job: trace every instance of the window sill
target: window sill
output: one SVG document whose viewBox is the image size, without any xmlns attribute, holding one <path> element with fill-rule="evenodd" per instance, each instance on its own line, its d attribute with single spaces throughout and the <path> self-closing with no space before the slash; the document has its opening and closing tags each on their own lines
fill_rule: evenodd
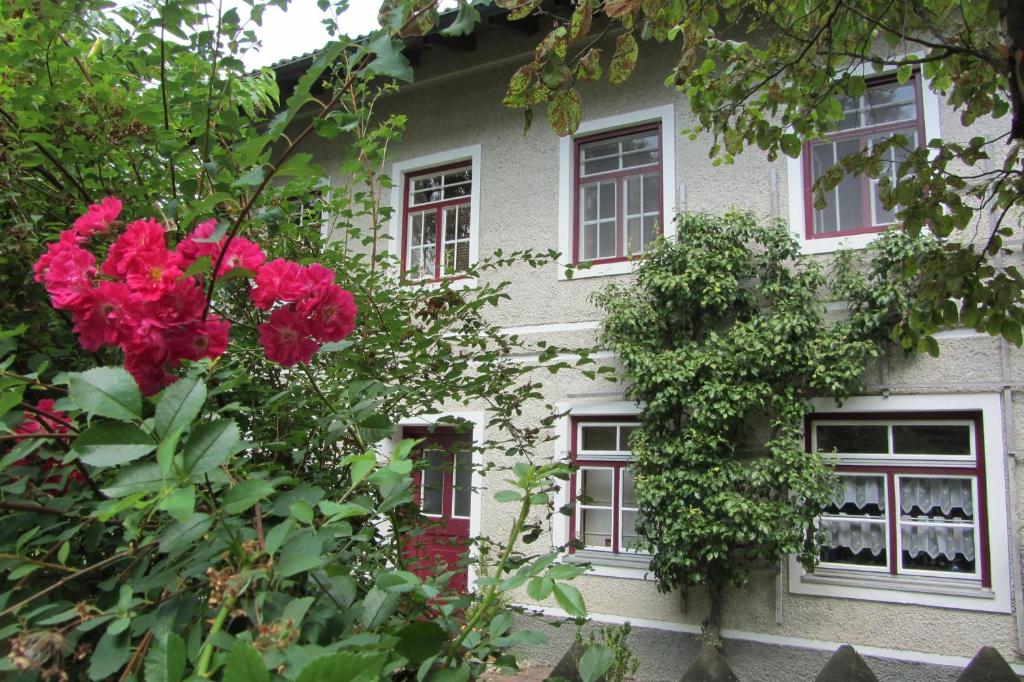
<svg viewBox="0 0 1024 682">
<path fill-rule="evenodd" d="M 649 568 L 651 556 L 647 554 L 620 554 L 591 550 L 577 550 L 565 555 L 563 560 L 567 563 L 581 564 L 588 563 L 592 565 L 593 569 L 588 575 L 644 580 L 655 580 Z"/>
<path fill-rule="evenodd" d="M 804 236 L 800 239 L 802 254 L 825 254 L 832 253 L 842 250 L 859 250 L 865 248 L 885 231 L 871 231 L 858 234 L 849 234 L 832 237 L 822 237 L 808 238 Z"/>
<path fill-rule="evenodd" d="M 583 279 L 595 277 L 621 275 L 633 273 L 638 260 L 622 260 L 613 262 L 599 263 L 584 269 L 578 269 L 577 266 L 563 266 L 559 268 L 559 280 L 563 281 Z M 566 269 L 573 268 L 573 274 L 571 278 L 566 275 Z"/>
<path fill-rule="evenodd" d="M 402 284 L 402 288 L 410 290 L 415 289 L 421 289 L 427 291 L 437 290 L 441 288 L 442 282 L 447 281 L 450 290 L 456 291 L 468 289 L 475 289 L 479 283 L 476 277 L 454 277 L 446 280 L 410 280 L 406 281 Z"/>
<path fill-rule="evenodd" d="M 991 589 L 983 587 L 980 580 L 932 578 L 919 576 L 896 576 L 818 567 L 813 574 L 807 572 L 793 559 L 790 563 L 790 592 L 794 594 L 893 603 L 901 603 L 979 611 L 1010 613 L 1010 606 Z"/>
</svg>

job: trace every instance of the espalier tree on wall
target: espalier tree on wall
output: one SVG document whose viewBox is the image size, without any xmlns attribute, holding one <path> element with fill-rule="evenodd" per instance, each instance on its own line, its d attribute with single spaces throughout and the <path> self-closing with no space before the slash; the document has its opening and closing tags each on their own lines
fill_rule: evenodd
<svg viewBox="0 0 1024 682">
<path fill-rule="evenodd" d="M 745 584 L 752 566 L 770 566 L 791 553 L 813 563 L 817 543 L 807 534 L 835 485 L 831 470 L 818 454 L 806 452 L 801 428 L 812 395 L 847 396 L 857 387 L 867 361 L 879 354 L 875 321 L 885 316 L 863 316 L 834 322 L 825 318 L 826 278 L 817 262 L 799 259 L 799 247 L 783 222 L 762 222 L 746 212 L 723 215 L 683 214 L 677 218 L 678 239 L 659 241 L 638 265 L 635 283 L 608 285 L 595 299 L 607 315 L 600 339 L 621 360 L 629 383 L 628 396 L 643 404 L 640 427 L 631 438 L 642 545 L 653 554 L 651 566 L 661 590 L 707 585 L 711 608 L 703 629 L 707 645 L 719 646 L 724 587 Z M 862 276 L 847 272 L 849 282 L 863 282 Z"/>
<path fill-rule="evenodd" d="M 271 2 L 252 2 L 252 20 L 212 3 L 166 0 L 112 6 L 104 1 L 11 0 L 0 8 L 0 355 L 0 673 L 5 679 L 230 680 L 466 680 L 493 666 L 514 668 L 510 648 L 538 641 L 539 633 L 514 630 L 503 592 L 536 582 L 574 617 L 586 612 L 572 580 L 583 568 L 553 565 L 558 553 L 532 551 L 531 543 L 554 510 L 550 492 L 569 467 L 536 461 L 551 418 L 525 429 L 516 421 L 541 395 L 530 364 L 510 361 L 509 354 L 531 350 L 487 321 L 484 311 L 509 297 L 500 269 L 550 264 L 553 253 L 493 253 L 471 268 L 477 288 L 429 287 L 397 278 L 395 257 L 381 246 L 390 212 L 379 201 L 391 184 L 379 171 L 406 121 L 373 114 L 378 97 L 412 78 L 399 38 L 432 29 L 438 11 L 427 3 L 392 2 L 382 16 L 384 28 L 359 43 L 343 37 L 327 46 L 283 103 L 271 71 L 246 72 L 239 56 L 254 47 L 254 27 Z M 382 447 L 398 420 L 469 402 L 483 404 L 489 429 L 483 449 L 504 454 L 485 467 L 487 504 L 515 504 L 513 519 L 500 537 L 477 540 L 489 563 L 473 594 L 459 594 L 447 583 L 451 575 L 419 576 L 409 570 L 402 538 L 420 530 L 411 489 L 413 440 Z M 343 154 L 340 174 L 328 175 L 301 147 L 325 139 Z M 555 372 L 566 367 L 548 347 L 538 361 Z M 329 22 L 346 2 L 323 3 Z M 588 660 L 609 658 L 597 648 Z"/>
<path fill-rule="evenodd" d="M 582 119 L 588 81 L 625 82 L 642 62 L 643 41 L 678 44 L 679 62 L 666 77 L 666 86 L 683 94 L 695 120 L 689 136 L 710 133 L 710 156 L 715 164 L 729 163 L 748 147 L 757 147 L 772 161 L 780 154 L 798 157 L 804 142 L 819 139 L 845 117 L 841 97 L 860 97 L 872 75 L 891 72 L 903 84 L 919 69 L 931 89 L 956 112 L 964 125 L 996 119 L 983 133 L 964 141 L 935 138 L 918 147 L 901 134 L 844 158 L 815 183 L 815 204 L 824 207 L 824 194 L 837 186 L 846 172 L 881 178 L 881 201 L 908 233 L 917 235 L 925 228 L 946 241 L 939 254 L 920 260 L 910 252 L 898 272 L 914 289 L 914 300 L 894 334 L 905 349 L 937 350 L 931 333 L 948 326 L 963 326 L 1003 337 L 1020 346 L 1024 321 L 1024 278 L 1018 268 L 1024 188 L 1024 5 L 1016 0 L 893 2 L 889 0 L 828 0 L 810 3 L 799 0 L 688 0 L 649 2 L 642 0 L 575 0 L 570 11 L 544 13 L 555 25 L 538 44 L 533 59 L 511 76 L 505 101 L 508 106 L 525 110 L 528 127 L 536 106 L 545 105 L 551 126 L 561 135 L 573 134 Z M 515 17 L 525 17 L 546 7 L 543 0 L 495 0 Z M 895 148 L 908 155 L 894 183 L 886 176 L 883 158 Z"/>
</svg>

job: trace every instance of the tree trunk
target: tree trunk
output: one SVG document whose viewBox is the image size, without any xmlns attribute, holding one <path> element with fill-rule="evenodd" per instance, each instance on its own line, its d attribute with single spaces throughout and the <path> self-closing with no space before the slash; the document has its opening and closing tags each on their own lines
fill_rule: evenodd
<svg viewBox="0 0 1024 682">
<path fill-rule="evenodd" d="M 1004 0 L 1002 11 L 1003 29 L 1007 51 L 1007 61 L 1010 95 L 1012 106 L 1011 140 L 1017 140 L 1024 139 L 1024 4 L 1018 0 Z"/>
<path fill-rule="evenodd" d="M 721 636 L 724 601 L 724 583 L 714 579 L 708 583 L 709 607 L 708 615 L 702 625 L 702 631 L 703 647 L 712 647 L 721 651 L 723 644 Z"/>
</svg>

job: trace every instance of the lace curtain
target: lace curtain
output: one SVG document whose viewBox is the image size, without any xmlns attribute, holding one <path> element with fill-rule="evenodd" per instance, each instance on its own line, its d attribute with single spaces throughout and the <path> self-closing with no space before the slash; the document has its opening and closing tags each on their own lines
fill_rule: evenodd
<svg viewBox="0 0 1024 682">
<path fill-rule="evenodd" d="M 974 509 L 972 479 L 916 478 L 900 477 L 899 482 L 900 506 L 903 514 L 909 514 L 915 506 L 925 513 L 929 512 L 932 508 L 938 507 L 946 517 L 956 508 L 962 509 L 966 517 L 973 517 Z"/>
<path fill-rule="evenodd" d="M 826 533 L 825 545 L 831 547 L 846 547 L 851 549 L 854 554 L 860 553 L 867 547 L 875 557 L 879 555 L 887 548 L 886 524 L 882 522 L 873 522 L 861 520 L 851 520 L 823 519 L 821 523 L 821 530 Z"/>
<path fill-rule="evenodd" d="M 833 504 L 839 509 L 852 502 L 859 510 L 863 510 L 867 505 L 876 504 L 883 512 L 886 507 L 886 498 L 884 488 L 884 478 L 880 476 L 857 476 L 841 475 L 839 479 L 839 485 L 836 489 L 833 496 Z"/>
</svg>

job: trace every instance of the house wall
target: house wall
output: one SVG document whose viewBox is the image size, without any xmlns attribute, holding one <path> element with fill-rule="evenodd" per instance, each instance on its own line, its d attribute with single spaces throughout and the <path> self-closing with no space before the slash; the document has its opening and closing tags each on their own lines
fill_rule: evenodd
<svg viewBox="0 0 1024 682">
<path fill-rule="evenodd" d="M 558 249 L 559 138 L 547 126 L 542 108 L 531 130 L 524 135 L 522 116 L 500 104 L 510 75 L 524 62 L 537 37 L 486 34 L 476 52 L 461 53 L 441 49 L 425 52 L 414 86 L 383 102 L 384 112 L 409 114 L 408 128 L 391 161 L 401 162 L 468 145 L 480 145 L 480 255 L 500 249 Z M 724 620 L 728 636 L 739 641 L 777 638 L 780 643 L 847 642 L 915 660 L 951 663 L 973 656 L 982 645 L 994 645 L 1010 661 L 1022 661 L 1015 614 L 791 594 L 788 588 L 787 567 L 754 575 L 748 587 L 728 593 Z M 674 107 L 676 131 L 674 159 L 677 208 L 721 212 L 735 206 L 765 214 L 788 216 L 787 164 L 783 159 L 770 164 L 756 149 L 739 156 L 734 164 L 713 167 L 708 158 L 709 136 L 703 135 L 692 141 L 677 133 L 693 122 L 684 98 L 662 83 L 676 61 L 672 50 L 644 44 L 636 73 L 623 87 L 589 83 L 581 88 L 585 121 L 668 104 Z M 987 393 L 1002 398 L 1003 387 L 1013 387 L 1010 412 L 1014 425 L 1004 445 L 1005 452 L 1021 452 L 1024 447 L 1024 351 L 1009 348 L 1004 359 L 1001 341 L 970 332 L 949 334 L 940 339 L 941 356 L 904 358 L 898 350 L 866 372 L 866 392 L 870 395 Z M 493 275 L 511 281 L 511 300 L 493 311 L 494 322 L 518 332 L 527 341 L 543 340 L 566 345 L 594 343 L 599 313 L 589 297 L 603 286 L 629 277 L 591 277 L 565 281 L 554 264 L 535 270 L 523 267 Z M 691 590 L 686 598 L 658 593 L 653 580 L 589 575 L 576 580 L 591 612 L 615 619 L 638 619 L 671 629 L 695 632 L 705 614 L 706 602 L 701 590 Z M 546 372 L 537 374 L 549 401 L 570 404 L 622 400 L 622 386 L 565 373 L 553 380 Z M 502 538 L 512 520 L 513 506 L 495 503 L 492 494 L 502 484 L 493 478 L 482 481 L 480 529 L 483 534 Z M 966 139 L 983 129 L 1002 130 L 1006 122 L 985 122 L 966 131 L 953 112 L 943 107 L 939 123 L 944 137 Z M 1008 473 L 1008 519 L 1019 518 L 1024 474 Z M 536 422 L 542 416 L 538 405 L 523 417 L 524 423 Z M 550 446 L 551 457 L 565 457 L 564 444 Z M 1010 530 L 991 542 L 1011 543 Z M 546 542 L 556 541 L 564 530 L 553 529 Z M 513 597 L 523 604 L 532 602 L 524 592 Z M 1015 472 L 1011 457 L 1006 471 Z"/>
</svg>

